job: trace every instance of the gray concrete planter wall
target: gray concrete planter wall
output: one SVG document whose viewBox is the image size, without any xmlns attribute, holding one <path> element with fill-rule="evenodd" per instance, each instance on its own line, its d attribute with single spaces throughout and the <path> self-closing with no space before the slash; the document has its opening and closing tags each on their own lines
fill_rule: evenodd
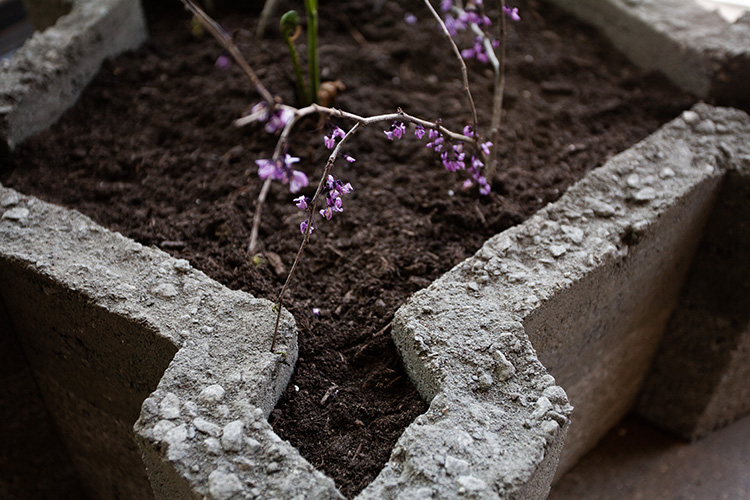
<svg viewBox="0 0 750 500">
<path fill-rule="evenodd" d="M 146 29 L 139 0 L 75 0 L 69 13 L 58 19 L 54 25 L 41 32 L 37 32 L 10 58 L 0 62 L 0 135 L 2 142 L 0 146 L 12 149 L 27 137 L 46 128 L 55 122 L 67 108 L 74 103 L 85 86 L 96 73 L 104 59 L 140 45 L 146 39 Z"/>
<path fill-rule="evenodd" d="M 747 201 L 750 119 L 741 112 L 699 106 L 586 177 L 559 200 L 523 224 L 493 237 L 478 253 L 414 296 L 397 314 L 393 333 L 408 372 L 431 406 L 402 435 L 384 471 L 358 498 L 545 498 L 558 464 L 567 469 L 635 404 L 676 303 L 695 248 L 712 211 L 729 228 L 747 228 L 747 215 L 730 208 Z M 181 261 L 101 228 L 82 215 L 6 189 L 0 189 L 0 295 L 8 315 L 3 343 L 19 341 L 70 461 L 93 498 L 150 498 L 152 488 L 155 498 L 340 498 L 334 484 L 273 433 L 266 419 L 289 378 L 296 356 L 293 320 L 288 316 L 283 330 L 285 359 L 267 352 L 274 315 L 270 303 L 223 287 Z M 699 434 L 748 412 L 747 394 L 732 390 L 745 384 L 748 328 L 735 329 L 725 351 L 693 370 L 662 370 L 661 363 L 685 362 L 683 345 L 662 344 L 660 357 L 640 408 L 660 424 Z M 672 401 L 648 395 L 678 381 L 689 386 L 703 379 L 709 369 L 717 383 L 701 386 L 708 401 L 686 425 L 682 409 Z M 699 260 L 681 303 L 708 296 L 700 278 L 705 261 Z M 721 236 L 729 230 L 712 228 L 705 237 L 709 249 L 717 241 L 740 250 L 744 244 Z M 691 329 L 693 353 L 700 352 L 701 334 L 713 343 L 712 330 Z M 745 314 L 747 294 L 737 293 L 738 301 L 723 304 Z M 742 292 L 747 284 L 728 272 L 726 286 Z M 735 254 L 727 252 L 730 262 L 714 257 L 719 267 L 733 266 Z M 682 324 L 680 308 L 669 324 Z M 567 393 L 576 409 L 571 416 Z"/>
<path fill-rule="evenodd" d="M 736 19 L 728 19 L 699 5 L 695 0 L 548 0 L 600 29 L 624 54 L 641 67 L 662 72 L 683 89 L 701 98 L 711 98 L 720 103 L 750 108 L 750 94 L 747 83 L 750 79 L 750 11 Z"/>
<path fill-rule="evenodd" d="M 746 388 L 750 330 L 748 323 L 747 205 L 750 176 L 750 117 L 738 111 L 699 105 L 583 179 L 559 200 L 523 224 L 491 238 L 482 249 L 415 296 L 395 315 L 393 335 L 409 374 L 430 407 L 405 430 L 381 474 L 360 494 L 359 499 L 466 498 L 544 498 L 556 473 L 564 472 L 628 411 L 635 409 L 661 425 L 695 438 L 750 411 L 750 396 Z M 284 357 L 268 352 L 274 316 L 271 303 L 227 289 L 181 261 L 100 227 L 84 216 L 0 186 L 0 351 L 13 360 L 0 373 L 3 414 L 15 419 L 8 428 L 26 429 L 28 437 L 43 428 L 53 437 L 38 446 L 93 498 L 145 499 L 342 498 L 334 484 L 274 433 L 266 419 L 291 375 L 297 354 L 294 320 L 286 314 L 282 330 Z M 49 124 L 53 114 L 29 96 L 5 108 L 3 130 L 9 146 Z M 46 97 L 48 89 L 69 89 L 90 61 L 66 71 L 53 71 L 62 81 L 35 88 Z M 128 40 L 142 31 L 142 22 L 135 22 L 107 35 Z M 24 50 L 0 85 L 23 79 Z M 33 429 L 25 425 L 23 408 L 36 408 Z M 55 43 L 54 30 L 29 44 Z M 80 40 L 87 40 L 96 24 L 84 23 Z M 6 446 L 27 446 L 31 440 L 19 436 Z M 137 3 L 123 0 L 100 5 L 133 7 Z M 52 30 L 74 21 L 64 16 Z M 0 483 L 0 493 L 11 490 L 15 485 Z M 720 295 L 712 286 L 721 276 Z M 671 399 L 676 387 L 685 397 Z"/>
</svg>

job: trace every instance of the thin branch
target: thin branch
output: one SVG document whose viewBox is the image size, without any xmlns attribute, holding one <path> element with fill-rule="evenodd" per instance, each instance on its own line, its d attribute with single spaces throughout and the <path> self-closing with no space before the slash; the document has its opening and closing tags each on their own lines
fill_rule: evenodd
<svg viewBox="0 0 750 500">
<path fill-rule="evenodd" d="M 497 50 L 497 56 L 491 46 L 487 51 L 493 61 L 493 67 L 495 71 L 493 106 L 490 131 L 489 136 L 493 146 L 490 151 L 489 157 L 486 163 L 485 176 L 491 185 L 495 179 L 497 168 L 497 151 L 500 138 L 500 126 L 501 122 L 505 80 L 505 67 L 506 33 L 507 23 L 505 11 L 505 0 L 499 0 L 499 46 Z"/>
<path fill-rule="evenodd" d="M 274 352 L 276 344 L 284 298 L 288 288 L 310 238 L 311 233 L 313 229 L 313 217 L 315 213 L 317 203 L 332 169 L 334 163 L 340 152 L 342 147 L 348 140 L 362 126 L 361 122 L 357 122 L 351 128 L 333 150 L 328 160 L 314 195 L 311 201 L 308 205 L 307 215 L 308 224 L 305 230 L 302 241 L 286 280 L 280 292 L 275 306 L 277 314 L 275 324 L 272 340 L 271 352 Z"/>
<path fill-rule="evenodd" d="M 253 86 L 272 110 L 276 106 L 276 102 L 271 94 L 261 82 L 228 33 L 215 21 L 191 0 L 181 0 L 186 9 L 190 11 L 207 31 L 211 34 L 234 59 L 251 80 Z"/>
<path fill-rule="evenodd" d="M 464 91 L 468 99 L 472 115 L 473 127 L 475 133 L 478 134 L 478 120 L 477 113 L 473 98 L 470 90 L 467 67 L 456 44 L 442 19 L 429 0 L 424 0 L 425 3 L 435 19 L 436 19 L 442 30 L 448 40 L 457 59 L 460 65 L 462 74 Z"/>
<path fill-rule="evenodd" d="M 278 3 L 278 0 L 266 0 L 262 9 L 256 31 L 256 38 L 260 39 L 264 36 L 266 28 L 275 8 Z"/>
</svg>

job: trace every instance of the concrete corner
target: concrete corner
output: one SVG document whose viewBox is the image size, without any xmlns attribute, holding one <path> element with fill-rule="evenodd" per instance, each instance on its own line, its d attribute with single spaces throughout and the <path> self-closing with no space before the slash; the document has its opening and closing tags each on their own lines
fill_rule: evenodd
<svg viewBox="0 0 750 500">
<path fill-rule="evenodd" d="M 146 28 L 139 0 L 93 0 L 74 2 L 72 10 L 43 32 L 37 32 L 11 58 L 0 62 L 2 73 L 0 80 L 0 136 L 7 147 L 12 149 L 27 137 L 46 128 L 55 122 L 66 109 L 74 103 L 85 86 L 96 73 L 104 59 L 140 45 L 146 39 Z"/>
<path fill-rule="evenodd" d="M 716 8 L 712 9 L 710 0 L 581 0 L 548 0 L 600 29 L 625 55 L 641 67 L 662 72 L 681 88 L 701 98 L 713 98 L 720 104 L 750 108 L 750 95 L 747 86 L 750 75 L 750 13 L 740 11 L 741 18 L 727 18 Z"/>
<path fill-rule="evenodd" d="M 0 187 L 0 297 L 7 308 L 10 327 L 3 332 L 15 332 L 54 424 L 84 488 L 91 498 L 175 498 L 174 491 L 183 491 L 186 499 L 211 494 L 216 498 L 225 498 L 226 487 L 251 491 L 253 483 L 284 497 L 297 490 L 337 493 L 331 480 L 314 470 L 287 444 L 274 435 L 265 420 L 290 377 L 297 354 L 293 320 L 285 313 L 279 348 L 285 352 L 285 358 L 268 352 L 275 315 L 270 302 L 227 289 L 181 261 L 103 229 L 85 216 Z M 261 468 L 254 467 L 253 453 L 265 458 Z M 294 474 L 272 475 L 282 469 Z M 138 418 L 136 435 L 132 427 Z"/>
<path fill-rule="evenodd" d="M 504 431 L 514 438 L 502 448 L 506 454 L 483 459 L 495 462 L 491 472 L 471 467 L 496 498 L 543 498 L 549 485 L 543 459 L 554 464 L 560 458 L 560 473 L 568 469 L 605 434 L 607 430 L 632 409 L 656 353 L 702 231 L 715 203 L 727 163 L 727 154 L 741 158 L 749 152 L 745 139 L 750 133 L 750 119 L 742 112 L 700 105 L 587 176 L 560 199 L 524 223 L 490 239 L 481 250 L 420 293 L 397 313 L 393 334 L 411 377 L 427 400 L 434 397 L 430 412 L 436 423 L 451 417 L 461 429 L 459 413 L 469 414 L 490 399 L 503 411 Z M 565 392 L 575 409 L 564 449 L 558 457 L 567 426 L 567 412 L 543 392 L 552 390 L 566 406 Z M 544 486 L 525 497 L 511 486 L 513 475 Z M 412 468 L 392 463 L 400 457 L 394 456 L 385 474 L 417 475 Z M 406 457 L 418 454 L 408 448 L 411 426 L 400 443 Z M 444 498 L 458 497 L 460 485 L 442 489 Z M 430 449 L 452 448 L 438 436 Z M 442 401 L 461 400 L 457 413 Z M 492 441 L 485 437 L 471 441 L 479 448 Z M 560 428 L 545 436 L 538 430 L 555 426 Z M 524 459 L 516 459 L 513 449 L 525 449 Z M 448 408 L 442 417 L 436 410 L 436 405 Z M 502 441 L 501 432 L 493 438 Z"/>
</svg>

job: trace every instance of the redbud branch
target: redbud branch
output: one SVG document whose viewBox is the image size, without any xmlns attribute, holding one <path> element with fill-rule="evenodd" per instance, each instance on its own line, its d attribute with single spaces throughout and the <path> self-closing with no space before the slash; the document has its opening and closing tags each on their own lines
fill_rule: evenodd
<svg viewBox="0 0 750 500">
<path fill-rule="evenodd" d="M 505 81 L 504 75 L 505 71 L 506 20 L 505 9 L 505 0 L 499 0 L 499 15 L 500 19 L 499 26 L 499 46 L 497 50 L 497 57 L 495 51 L 491 47 L 487 48 L 488 41 L 485 37 L 485 46 L 492 62 L 495 73 L 494 91 L 491 124 L 489 133 L 490 139 L 494 146 L 490 151 L 490 155 L 486 163 L 485 176 L 489 183 L 492 184 L 496 175 L 497 167 L 497 151 L 499 140 Z"/>
<path fill-rule="evenodd" d="M 304 233 L 302 241 L 286 279 L 277 299 L 276 305 L 277 313 L 272 340 L 271 351 L 272 353 L 275 349 L 277 338 L 284 298 L 288 288 L 310 238 L 311 233 L 313 229 L 313 218 L 318 201 L 333 167 L 333 165 L 340 152 L 343 145 L 361 126 L 361 122 L 356 122 L 335 147 L 329 157 L 314 195 L 308 204 L 308 208 L 306 212 L 308 219 L 308 223 Z"/>
<path fill-rule="evenodd" d="M 222 46 L 234 59 L 243 71 L 247 74 L 256 90 L 272 110 L 276 104 L 274 98 L 261 82 L 228 33 L 215 21 L 191 0 L 181 0 L 184 5 L 198 20 L 201 24 Z"/>
<path fill-rule="evenodd" d="M 300 109 L 285 105 L 279 103 L 278 108 L 294 110 L 294 115 L 284 127 L 275 148 L 272 161 L 276 162 L 287 146 L 289 136 L 296 123 L 303 117 L 317 113 L 325 115 L 354 121 L 360 126 L 365 126 L 382 121 L 392 122 L 398 120 L 417 124 L 427 128 L 438 130 L 441 134 L 453 140 L 476 144 L 476 139 L 450 130 L 439 123 L 429 121 L 410 115 L 399 109 L 396 113 L 392 113 L 365 117 L 339 109 L 313 104 Z M 262 211 L 271 183 L 271 179 L 266 179 L 257 200 L 250 237 L 247 249 L 248 254 L 253 255 L 258 249 L 258 236 L 261 220 Z M 235 126 L 244 126 L 256 121 L 266 114 L 262 112 L 255 112 L 234 121 Z"/>
<path fill-rule="evenodd" d="M 478 133 L 478 120 L 477 113 L 473 98 L 470 90 L 467 67 L 456 44 L 442 19 L 429 0 L 424 0 L 425 3 L 435 19 L 436 19 L 442 30 L 449 42 L 456 57 L 459 62 L 461 69 L 463 81 L 463 87 L 469 103 L 472 114 L 473 129 L 477 135 Z"/>
</svg>

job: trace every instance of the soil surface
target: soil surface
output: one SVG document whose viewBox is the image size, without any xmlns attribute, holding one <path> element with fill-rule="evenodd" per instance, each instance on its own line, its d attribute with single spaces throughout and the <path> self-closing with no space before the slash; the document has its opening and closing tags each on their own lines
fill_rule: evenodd
<svg viewBox="0 0 750 500">
<path fill-rule="evenodd" d="M 487 238 L 517 223 L 555 199 L 584 174 L 655 130 L 694 102 L 659 76 L 645 74 L 631 66 L 601 36 L 550 6 L 532 0 L 517 2 L 523 20 L 509 25 L 506 92 L 498 178 L 489 197 L 460 188 L 465 175 L 446 172 L 433 152 L 411 134 L 391 144 L 382 132 L 389 124 L 375 125 L 361 131 L 344 150 L 358 161 L 337 163 L 336 174 L 355 188 L 344 200 L 344 212 L 327 221 L 319 221 L 286 303 L 296 318 L 300 334 L 300 356 L 293 379 L 270 418 L 277 434 L 293 443 L 312 464 L 333 477 L 345 495 L 354 496 L 378 474 L 402 430 L 427 407 L 405 376 L 388 331 L 395 310 L 412 294 L 476 251 Z M 31 139 L 1 163 L 0 183 L 79 210 L 106 226 L 184 259 L 225 285 L 273 300 L 278 294 L 300 243 L 299 225 L 303 217 L 285 187 L 276 184 L 270 191 L 260 231 L 263 254 L 255 261 L 245 252 L 260 184 L 254 159 L 270 157 L 276 140 L 257 125 L 236 129 L 231 123 L 260 99 L 236 65 L 222 70 L 213 64 L 222 51 L 212 39 L 191 34 L 189 18 L 176 3 L 148 2 L 151 40 L 140 50 L 107 62 L 80 100 L 51 130 Z M 460 131 L 470 121 L 457 63 L 425 7 L 420 1 L 356 0 L 321 4 L 321 65 L 324 79 L 340 79 L 346 86 L 334 105 L 364 115 L 392 112 L 398 108 Z M 284 44 L 275 34 L 259 42 L 252 35 L 260 2 L 237 2 L 245 8 L 219 4 L 218 18 L 229 29 L 267 87 L 290 103 L 294 103 L 294 86 Z M 316 185 L 328 153 L 321 140 L 332 128 L 312 118 L 298 126 L 288 149 Z M 469 73 L 481 123 L 489 123 L 492 74 L 486 65 L 469 60 Z M 409 12 L 419 19 L 414 25 L 404 22 Z"/>
</svg>

